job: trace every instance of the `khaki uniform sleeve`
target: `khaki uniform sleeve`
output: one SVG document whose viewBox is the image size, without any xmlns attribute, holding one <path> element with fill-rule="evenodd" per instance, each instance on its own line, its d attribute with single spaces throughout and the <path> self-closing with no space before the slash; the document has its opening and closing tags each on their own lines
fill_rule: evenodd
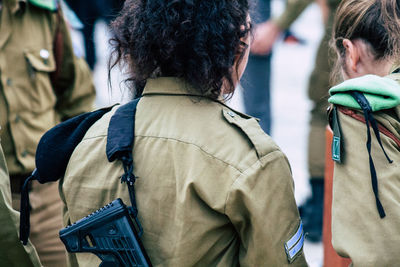
<svg viewBox="0 0 400 267">
<path fill-rule="evenodd" d="M 313 0 L 288 0 L 287 3 L 286 7 L 283 13 L 278 17 L 274 19 L 273 19 L 280 29 L 284 30 L 289 28 L 291 24 L 295 21 L 306 8 L 309 4 L 313 2 Z"/>
<path fill-rule="evenodd" d="M 60 19 L 59 26 L 59 34 L 62 36 L 58 46 L 56 45 L 54 49 L 56 58 L 59 58 L 57 65 L 58 70 L 56 71 L 55 78 L 53 76 L 53 85 L 57 98 L 56 109 L 62 120 L 93 110 L 94 106 L 95 91 L 91 72 L 87 64 L 83 58 L 77 58 L 74 53 L 69 31 L 68 27 L 64 19 Z"/>
<path fill-rule="evenodd" d="M 289 264 L 284 245 L 295 234 L 299 227 L 300 219 L 294 197 L 293 182 L 289 165 L 286 158 L 281 151 L 277 150 L 266 155 L 245 171 L 234 182 L 227 200 L 226 213 L 239 234 L 241 241 L 239 256 L 241 266 L 307 266 L 302 249 L 294 259 L 293 263 Z"/>
<path fill-rule="evenodd" d="M 350 258 L 355 266 L 399 266 L 400 258 L 398 251 L 400 244 L 400 229 L 399 225 L 400 219 L 400 154 L 395 142 L 384 134 L 380 134 L 384 148 L 394 162 L 389 165 L 371 129 L 372 143 L 372 155 L 377 174 L 379 197 L 387 216 L 381 220 L 379 216 L 372 188 L 368 154 L 366 146 L 367 136 L 366 124 L 339 113 L 339 120 L 341 124 L 344 147 L 344 162 L 340 164 L 335 163 L 333 187 L 332 220 L 332 243 L 339 255 Z"/>
<path fill-rule="evenodd" d="M 24 247 L 19 240 L 18 232 L 19 224 L 19 213 L 12 208 L 11 201 L 12 203 L 10 184 L 2 149 L 0 148 L 0 226 L 0 266 L 41 266 L 38 256 L 35 249 L 30 242 Z"/>
</svg>

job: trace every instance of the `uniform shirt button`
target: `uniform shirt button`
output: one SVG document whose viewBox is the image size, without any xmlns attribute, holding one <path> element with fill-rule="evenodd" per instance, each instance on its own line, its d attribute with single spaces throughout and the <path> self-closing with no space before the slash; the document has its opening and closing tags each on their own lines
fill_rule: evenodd
<svg viewBox="0 0 400 267">
<path fill-rule="evenodd" d="M 41 49 L 39 53 L 40 53 L 40 57 L 43 59 L 48 59 L 50 55 L 49 51 L 45 49 Z"/>
<path fill-rule="evenodd" d="M 234 116 L 235 118 L 235 113 L 231 111 L 229 111 L 228 114 L 229 115 L 233 118 Z"/>
<path fill-rule="evenodd" d="M 28 152 L 29 151 L 25 150 L 21 153 L 21 157 L 25 158 L 28 154 Z"/>
<path fill-rule="evenodd" d="M 6 83 L 8 86 L 12 86 L 12 79 L 8 78 L 6 81 Z"/>
<path fill-rule="evenodd" d="M 48 64 L 48 60 L 50 55 L 49 51 L 45 49 L 41 49 L 40 52 L 40 56 L 43 60 L 44 64 L 48 65 L 46 64 Z"/>
</svg>

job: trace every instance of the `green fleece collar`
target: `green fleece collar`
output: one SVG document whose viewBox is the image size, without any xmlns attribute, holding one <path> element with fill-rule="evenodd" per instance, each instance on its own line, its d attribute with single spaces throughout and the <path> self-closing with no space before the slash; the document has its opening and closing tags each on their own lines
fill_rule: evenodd
<svg viewBox="0 0 400 267">
<path fill-rule="evenodd" d="M 52 11 L 57 11 L 58 9 L 58 0 L 29 0 L 29 4 L 30 3 L 41 8 L 46 9 Z"/>
<path fill-rule="evenodd" d="M 333 104 L 336 104 L 355 109 L 360 109 L 359 105 L 350 94 L 351 91 L 359 91 L 363 93 L 369 102 L 373 112 L 381 110 L 393 108 L 400 105 L 400 85 L 395 81 L 387 77 L 381 77 L 374 75 L 366 75 L 361 77 L 347 80 L 342 83 L 331 88 L 329 92 L 331 96 L 328 101 Z"/>
</svg>

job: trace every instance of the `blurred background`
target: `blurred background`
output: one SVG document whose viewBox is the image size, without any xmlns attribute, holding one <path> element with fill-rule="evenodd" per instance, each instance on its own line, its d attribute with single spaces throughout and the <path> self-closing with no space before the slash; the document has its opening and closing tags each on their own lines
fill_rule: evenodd
<svg viewBox="0 0 400 267">
<path fill-rule="evenodd" d="M 316 4 L 311 4 L 294 23 L 290 28 L 290 32 L 300 40 L 294 41 L 281 39 L 275 43 L 272 56 L 271 77 L 271 91 L 272 129 L 271 134 L 273 138 L 287 156 L 291 165 L 295 184 L 295 195 L 298 206 L 302 205 L 310 194 L 310 187 L 308 181 L 309 174 L 307 167 L 307 137 L 309 129 L 309 116 L 311 104 L 307 96 L 307 89 L 309 77 L 314 65 L 317 48 L 322 37 L 324 28 L 320 7 Z M 105 18 L 96 20 L 82 21 L 84 23 L 92 23 L 94 34 L 92 38 L 95 46 L 94 54 L 90 55 L 94 80 L 97 92 L 96 103 L 97 108 L 128 101 L 132 96 L 123 82 L 124 76 L 124 71 L 116 68 L 111 72 L 111 82 L 108 84 L 108 73 L 107 66 L 110 53 L 109 42 L 111 35 L 107 25 L 112 14 L 108 14 Z M 310 266 L 322 266 L 323 256 L 322 242 L 313 243 L 306 241 L 305 248 L 306 257 Z M 242 98 L 243 87 L 238 89 L 229 103 L 234 109 L 244 112 L 243 97 Z M 273 17 L 282 13 L 285 6 L 285 0 L 271 0 Z M 72 34 L 74 41 L 83 54 L 85 44 L 82 31 L 74 30 Z"/>
</svg>

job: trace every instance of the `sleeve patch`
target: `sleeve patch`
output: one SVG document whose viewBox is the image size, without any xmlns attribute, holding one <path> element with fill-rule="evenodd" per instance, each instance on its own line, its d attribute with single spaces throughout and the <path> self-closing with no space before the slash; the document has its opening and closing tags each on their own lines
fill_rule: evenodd
<svg viewBox="0 0 400 267">
<path fill-rule="evenodd" d="M 341 129 L 338 114 L 337 108 L 335 105 L 331 113 L 332 118 L 331 119 L 332 124 L 331 126 L 333 133 L 332 145 L 331 149 L 332 157 L 333 160 L 339 163 L 343 163 L 343 157 L 344 147 L 343 143 Z"/>
<path fill-rule="evenodd" d="M 304 236 L 303 225 L 301 221 L 300 222 L 299 226 L 296 232 L 284 245 L 285 250 L 289 263 L 291 263 L 295 260 L 296 256 L 300 254 L 302 250 L 304 243 Z"/>
<path fill-rule="evenodd" d="M 335 136 L 333 137 L 332 152 L 332 159 L 335 161 L 340 163 L 341 161 L 340 145 L 341 139 L 340 141 L 340 137 Z"/>
</svg>

